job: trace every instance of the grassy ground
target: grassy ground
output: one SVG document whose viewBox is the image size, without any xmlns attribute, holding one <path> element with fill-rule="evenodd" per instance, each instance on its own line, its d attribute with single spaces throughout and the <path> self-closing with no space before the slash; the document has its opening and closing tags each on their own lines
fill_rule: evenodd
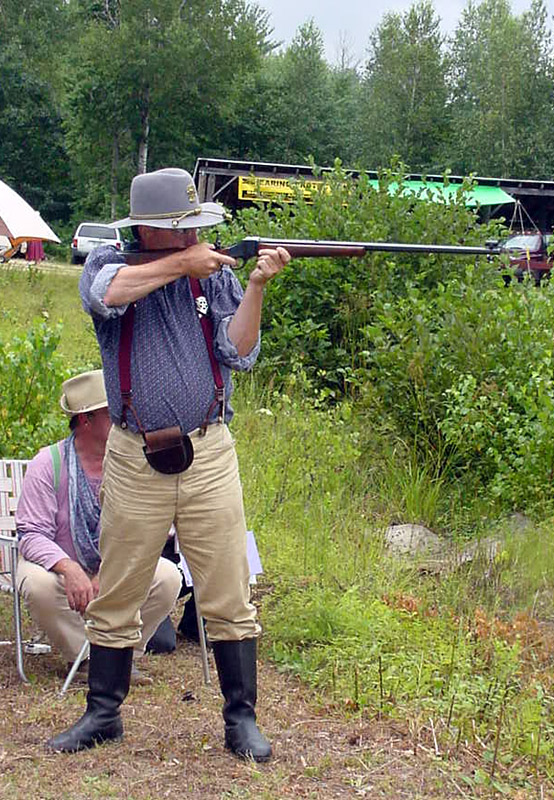
<svg viewBox="0 0 554 800">
<path fill-rule="evenodd" d="M 475 747 L 459 745 L 455 753 L 439 746 L 430 721 L 377 719 L 315 696 L 303 683 L 263 662 L 260 669 L 259 722 L 274 745 L 274 759 L 264 766 L 240 762 L 224 750 L 220 695 L 216 685 L 203 685 L 198 648 L 181 642 L 175 654 L 144 658 L 141 668 L 155 679 L 152 686 L 133 687 L 123 710 L 126 733 L 124 742 L 73 755 L 51 755 L 44 748 L 45 740 L 76 720 L 82 712 L 85 695 L 83 685 L 74 685 L 64 699 L 58 696 L 66 666 L 53 654 L 26 657 L 26 667 L 33 680 L 29 687 L 18 682 L 11 648 L 0 647 L 0 685 L 3 721 L 0 736 L 0 796 L 5 800 L 20 800 L 24 797 L 40 800 L 95 800 L 99 798 L 125 798 L 129 800 L 154 800 L 184 796 L 212 800 L 283 800 L 287 798 L 371 798 L 378 800 L 448 800 L 456 798 L 490 798 L 495 792 L 484 781 L 474 784 L 480 759 Z M 0 595 L 0 640 L 10 635 L 8 596 Z M 505 793 L 516 800 L 549 797 L 538 781 L 534 788 Z"/>
<path fill-rule="evenodd" d="M 461 741 L 481 756 L 476 779 L 507 792 L 532 791 L 536 767 L 552 771 L 552 696 L 554 684 L 553 569 L 553 537 L 551 521 L 530 525 L 522 533 L 507 519 L 482 521 L 479 533 L 493 536 L 503 543 L 493 560 L 481 555 L 463 568 L 450 569 L 447 564 L 391 558 L 383 544 L 383 530 L 392 520 L 426 522 L 425 517 L 405 518 L 398 486 L 404 493 L 406 481 L 390 480 L 385 490 L 381 479 L 388 469 L 386 455 L 361 438 L 355 421 L 341 421 L 340 411 L 321 413 L 278 400 L 262 410 L 242 386 L 241 408 L 234 425 L 242 468 L 248 519 L 257 533 L 264 558 L 268 591 L 264 598 L 265 631 L 264 650 L 280 668 L 300 677 L 323 698 L 333 698 L 341 705 L 369 715 L 387 714 L 409 720 L 413 730 L 432 727 L 439 749 L 455 753 Z M 444 545 L 462 547 L 448 531 L 448 518 L 440 515 Z M 498 769 L 511 777 L 499 779 Z M 424 500 L 418 510 L 430 507 Z"/>
<path fill-rule="evenodd" d="M 18 684 L 10 648 L 0 648 L 0 684 L 7 722 L 0 736 L 0 797 L 171 797 L 188 785 L 192 796 L 220 798 L 342 797 L 411 798 L 489 797 L 497 793 L 516 799 L 554 797 L 552 744 L 554 739 L 553 527 L 550 520 L 534 520 L 523 534 L 510 529 L 507 519 L 497 518 L 494 504 L 487 506 L 419 469 L 348 404 L 331 410 L 316 409 L 311 399 L 259 386 L 254 377 L 242 376 L 234 400 L 237 412 L 232 428 L 237 440 L 248 522 L 256 534 L 266 572 L 256 592 L 264 623 L 261 720 L 276 744 L 276 761 L 264 768 L 239 764 L 222 752 L 218 693 L 201 687 L 198 655 L 185 647 L 169 658 L 148 659 L 148 668 L 157 679 L 153 687 L 135 690 L 125 711 L 129 734 L 124 744 L 93 753 L 59 759 L 44 754 L 40 744 L 53 731 L 75 718 L 83 698 L 74 694 L 61 703 L 56 698 L 55 655 L 37 658 L 32 687 Z M 0 336 L 7 336 L 38 314 L 65 322 L 60 350 L 70 365 L 95 362 L 97 351 L 90 324 L 78 305 L 76 268 L 60 271 L 1 271 Z M 383 529 L 392 522 L 425 522 L 440 534 L 446 546 L 493 534 L 503 543 L 494 559 L 479 558 L 461 570 L 390 558 L 383 545 Z M 0 595 L 0 640 L 10 638 L 9 600 Z M 197 700 L 177 702 L 190 688 Z"/>
<path fill-rule="evenodd" d="M 92 324 L 82 310 L 78 289 L 81 267 L 47 262 L 39 268 L 29 267 L 25 261 L 15 259 L 0 267 L 0 337 L 9 336 L 13 331 L 28 325 L 33 318 L 48 319 L 52 324 L 62 322 L 63 326 L 60 350 L 70 364 L 99 367 L 100 363 L 99 352 Z"/>
</svg>

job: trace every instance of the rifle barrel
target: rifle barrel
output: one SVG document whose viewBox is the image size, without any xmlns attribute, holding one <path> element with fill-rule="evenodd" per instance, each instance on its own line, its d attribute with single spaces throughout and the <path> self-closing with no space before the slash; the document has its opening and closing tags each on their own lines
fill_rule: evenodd
<svg viewBox="0 0 554 800">
<path fill-rule="evenodd" d="M 369 252 L 416 253 L 424 254 L 481 255 L 489 256 L 501 254 L 501 249 L 496 242 L 486 246 L 474 246 L 422 244 L 379 242 L 350 242 L 315 240 L 292 240 L 249 237 L 242 241 L 257 240 L 258 249 L 284 247 L 292 257 L 314 257 L 318 256 L 339 257 L 360 257 Z"/>
</svg>

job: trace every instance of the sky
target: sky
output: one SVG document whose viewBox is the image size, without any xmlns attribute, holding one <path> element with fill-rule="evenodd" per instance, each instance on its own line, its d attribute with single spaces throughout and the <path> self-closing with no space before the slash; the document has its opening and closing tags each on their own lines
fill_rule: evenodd
<svg viewBox="0 0 554 800">
<path fill-rule="evenodd" d="M 365 60 L 366 50 L 370 33 L 379 23 L 386 12 L 402 13 L 408 9 L 412 3 L 408 0 L 339 0 L 255 0 L 259 5 L 270 13 L 275 39 L 282 40 L 286 46 L 292 39 L 299 25 L 312 18 L 323 33 L 327 60 L 332 63 L 336 62 L 342 39 L 346 44 L 355 62 Z M 441 18 L 443 31 L 447 34 L 455 28 L 463 9 L 467 4 L 466 0 L 435 0 L 434 5 L 437 15 Z M 519 14 L 530 7 L 531 0 L 512 0 L 512 9 L 515 14 Z M 554 0 L 547 0 L 546 5 L 549 15 L 551 27 L 554 13 Z"/>
</svg>

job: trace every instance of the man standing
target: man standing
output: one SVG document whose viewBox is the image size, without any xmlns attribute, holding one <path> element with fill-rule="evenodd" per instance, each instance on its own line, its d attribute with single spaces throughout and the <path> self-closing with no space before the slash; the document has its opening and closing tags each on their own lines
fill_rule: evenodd
<svg viewBox="0 0 554 800">
<path fill-rule="evenodd" d="M 76 659 L 85 641 L 84 614 L 89 604 L 98 594 L 98 574 L 100 559 L 98 545 L 100 518 L 99 494 L 106 441 L 110 425 L 102 370 L 83 373 L 64 382 L 61 408 L 69 418 L 71 433 L 67 438 L 41 450 L 28 465 L 16 514 L 16 521 L 19 538 L 17 581 L 35 623 L 70 663 Z M 180 573 L 170 561 L 160 558 L 141 610 L 142 630 L 135 649 L 137 655 L 141 655 L 147 642 L 174 605 L 180 589 Z"/>
<path fill-rule="evenodd" d="M 230 369 L 249 370 L 257 358 L 264 287 L 290 260 L 286 250 L 262 250 L 244 293 L 230 268 L 235 261 L 197 240 L 197 229 L 224 221 L 224 209 L 216 203 L 200 203 L 191 176 L 182 169 L 165 169 L 135 177 L 131 186 L 131 216 L 112 225 L 134 227 L 142 252 L 142 263 L 129 263 L 111 247 L 99 248 L 88 257 L 79 286 L 84 308 L 92 315 L 102 355 L 112 427 L 107 444 L 103 484 L 100 592 L 87 609 L 87 634 L 91 642 L 87 711 L 76 724 L 47 743 L 55 751 L 73 752 L 123 735 L 119 709 L 128 691 L 132 649 L 139 637 L 138 612 L 170 525 L 174 523 L 194 581 L 196 601 L 206 622 L 224 698 L 225 745 L 237 755 L 265 762 L 271 755 L 271 746 L 256 726 L 256 641 L 260 631 L 249 595 L 249 574 L 242 495 L 234 444 L 226 424 L 232 418 Z"/>
</svg>

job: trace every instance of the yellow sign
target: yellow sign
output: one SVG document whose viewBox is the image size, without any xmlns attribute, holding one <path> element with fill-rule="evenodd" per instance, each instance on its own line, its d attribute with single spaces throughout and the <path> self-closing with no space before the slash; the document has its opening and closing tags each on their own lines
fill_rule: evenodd
<svg viewBox="0 0 554 800">
<path fill-rule="evenodd" d="M 294 202 L 299 191 L 305 199 L 309 201 L 313 193 L 318 191 L 323 182 L 319 181 L 292 181 L 288 179 L 274 178 L 260 178 L 252 176 L 239 176 L 238 185 L 238 199 L 246 200 Z"/>
</svg>

